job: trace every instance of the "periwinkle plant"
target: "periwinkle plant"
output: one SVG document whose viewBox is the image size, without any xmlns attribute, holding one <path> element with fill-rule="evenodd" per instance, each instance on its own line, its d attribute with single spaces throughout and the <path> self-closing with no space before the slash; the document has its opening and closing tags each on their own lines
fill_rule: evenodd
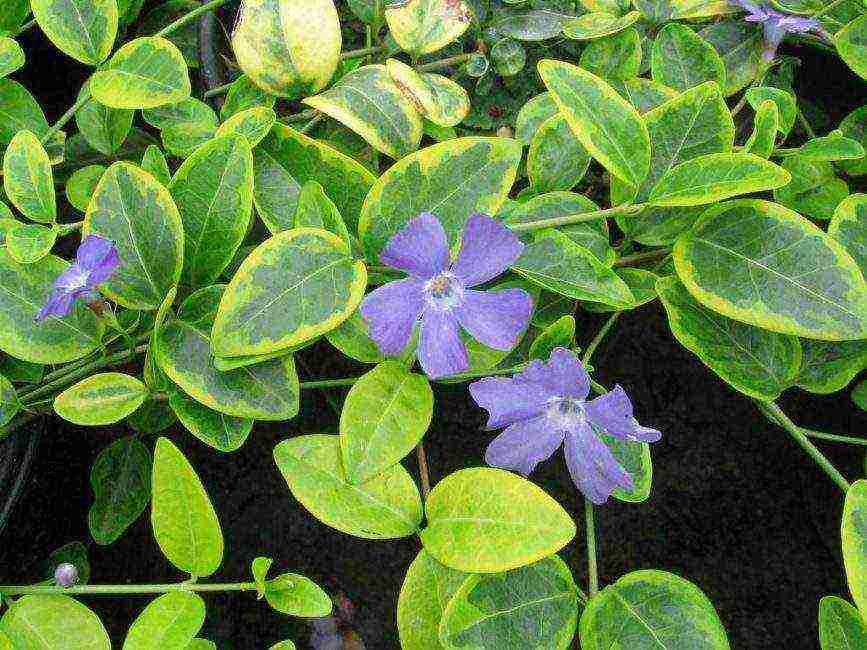
<svg viewBox="0 0 867 650">
<path fill-rule="evenodd" d="M 787 389 L 823 394 L 844 390 L 867 365 L 867 195 L 857 191 L 867 171 L 867 105 L 821 115 L 821 97 L 798 97 L 791 55 L 816 46 L 834 64 L 867 78 L 867 8 L 860 2 L 699 3 L 671 0 L 628 2 L 413 0 L 397 3 L 321 0 L 210 0 L 182 13 L 174 0 L 142 14 L 142 2 L 6 0 L 0 15 L 0 145 L 3 156 L 0 265 L 0 435 L 28 435 L 32 420 L 52 413 L 76 425 L 109 427 L 113 440 L 94 458 L 88 532 L 99 547 L 116 542 L 148 508 L 154 540 L 179 577 L 159 584 L 91 584 L 81 556 L 61 559 L 37 584 L 0 585 L 0 647 L 110 648 L 112 642 L 87 597 L 153 595 L 124 635 L 123 648 L 139 650 L 164 637 L 178 648 L 215 647 L 200 635 L 210 592 L 247 592 L 280 613 L 308 620 L 314 648 L 361 646 L 345 595 L 335 600 L 301 573 L 270 575 L 273 559 L 251 556 L 249 580 L 214 581 L 229 550 L 208 491 L 180 448 L 201 444 L 222 455 L 238 450 L 260 422 L 295 419 L 305 390 L 328 391 L 336 434 L 289 434 L 274 447 L 274 461 L 295 500 L 268 506 L 297 507 L 339 533 L 377 542 L 417 535 L 422 546 L 397 593 L 397 636 L 404 650 L 507 649 L 623 648 L 730 648 L 724 624 L 698 584 L 666 570 L 637 569 L 600 586 L 594 520 L 600 509 L 653 501 L 652 443 L 666 444 L 655 414 L 632 400 L 594 353 L 619 320 L 659 300 L 676 341 L 796 442 L 844 493 L 841 543 L 852 601 L 830 596 L 818 608 L 822 650 L 867 646 L 867 481 L 849 482 L 814 441 L 865 445 L 862 437 L 811 431 L 792 421 L 775 401 Z M 17 36 L 37 27 L 65 55 L 94 70 L 73 106 L 49 127 L 37 100 L 16 80 L 27 59 Z M 445 444 L 430 422 L 445 405 L 437 386 L 464 383 L 492 435 L 465 428 L 487 464 L 455 471 L 432 485 L 426 448 Z M 584 498 L 585 561 L 562 551 L 579 534 L 574 516 L 533 481 L 535 468 L 562 448 L 571 479 Z M 186 32 L 224 5 L 240 8 L 229 52 L 199 51 L 216 45 Z M 358 376 L 322 377 L 325 343 L 370 370 Z M 230 60 L 225 85 L 200 87 L 222 60 Z M 295 648 L 268 628 L 257 647 Z M 585 327 L 587 313 L 611 314 L 596 333 Z M 77 250 L 71 263 L 51 252 Z M 863 382 L 851 394 L 863 409 Z"/>
</svg>

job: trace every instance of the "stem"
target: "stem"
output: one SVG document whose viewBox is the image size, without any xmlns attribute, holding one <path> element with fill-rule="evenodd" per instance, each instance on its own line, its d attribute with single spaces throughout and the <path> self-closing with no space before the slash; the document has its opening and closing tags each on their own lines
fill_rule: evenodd
<svg viewBox="0 0 867 650">
<path fill-rule="evenodd" d="M 662 248 L 643 252 L 623 257 L 615 261 L 613 267 L 625 267 L 634 266 L 646 262 L 661 259 L 671 254 L 671 248 Z"/>
<path fill-rule="evenodd" d="M 302 390 L 307 389 L 316 389 L 351 386 L 355 384 L 362 377 L 353 377 L 347 378 L 325 380 L 321 380 L 300 382 L 300 386 Z"/>
<path fill-rule="evenodd" d="M 205 4 L 184 15 L 154 34 L 154 36 L 163 37 L 174 32 L 178 29 L 191 22 L 203 14 L 216 9 L 230 2 L 232 0 L 213 0 Z"/>
<path fill-rule="evenodd" d="M 215 87 L 207 91 L 203 94 L 203 98 L 207 99 L 213 97 L 227 93 L 235 81 Z"/>
<path fill-rule="evenodd" d="M 416 65 L 416 70 L 423 72 L 435 71 L 450 67 L 456 64 L 462 63 L 470 59 L 476 53 L 466 53 L 464 54 L 456 55 L 439 60 L 417 66 Z"/>
<path fill-rule="evenodd" d="M 753 399 L 758 407 L 769 420 L 787 431 L 802 448 L 844 492 L 848 491 L 850 484 L 825 456 L 813 445 L 803 431 L 789 419 L 779 406 L 775 402 Z"/>
<path fill-rule="evenodd" d="M 57 122 L 46 131 L 41 138 L 41 143 L 45 144 L 69 122 L 73 118 L 77 111 L 82 108 L 90 102 L 91 96 L 89 91 L 85 90 L 78 99 L 75 104 L 62 115 Z"/>
<path fill-rule="evenodd" d="M 34 27 L 38 24 L 35 18 L 29 21 L 21 26 L 12 36 L 16 37 Z"/>
<path fill-rule="evenodd" d="M 797 116 L 800 123 L 802 127 L 810 139 L 814 139 L 817 137 L 816 134 L 809 123 L 806 119 L 799 107 L 798 106 L 797 112 Z"/>
<path fill-rule="evenodd" d="M 58 224 L 58 237 L 62 237 L 71 234 L 80 230 L 83 225 L 83 221 L 78 221 L 73 223 L 63 224 Z"/>
<path fill-rule="evenodd" d="M 630 204 L 606 209 L 578 214 L 567 215 L 524 223 L 506 224 L 511 230 L 516 232 L 536 230 L 537 229 L 567 225 L 604 219 L 619 214 L 637 214 L 644 210 L 644 204 Z"/>
<path fill-rule="evenodd" d="M 597 595 L 599 587 L 596 547 L 594 512 L 594 506 L 592 502 L 585 497 L 585 522 L 587 542 L 588 578 L 588 582 L 589 596 L 591 599 Z"/>
<path fill-rule="evenodd" d="M 835 0 L 819 10 L 810 17 L 816 19 L 817 18 L 828 13 L 847 0 Z"/>
<path fill-rule="evenodd" d="M 321 122 L 326 118 L 322 113 L 317 113 L 299 132 L 303 134 L 307 134 Z"/>
<path fill-rule="evenodd" d="M 867 439 L 841 435 L 830 434 L 801 427 L 798 427 L 806 436 L 818 439 L 842 443 L 867 446 Z"/>
<path fill-rule="evenodd" d="M 0 586 L 0 594 L 7 596 L 34 594 L 80 595 L 106 596 L 119 595 L 141 595 L 174 592 L 213 592 L 256 591 L 256 583 L 249 582 L 201 584 L 190 582 L 163 584 L 84 585 L 69 587 L 63 587 L 52 585 L 24 585 Z"/>
<path fill-rule="evenodd" d="M 621 311 L 616 311 L 608 319 L 588 346 L 582 357 L 582 364 L 586 366 L 589 362 L 593 354 L 622 313 Z"/>
<path fill-rule="evenodd" d="M 428 464 L 426 454 L 423 443 L 423 441 L 420 441 L 416 448 L 417 457 L 422 491 L 423 501 L 426 501 L 431 489 L 431 485 Z"/>
<path fill-rule="evenodd" d="M 292 123 L 296 122 L 307 121 L 316 117 L 319 113 L 319 111 L 315 109 L 308 109 L 295 114 L 289 115 L 283 118 L 283 121 L 287 123 Z"/>
</svg>

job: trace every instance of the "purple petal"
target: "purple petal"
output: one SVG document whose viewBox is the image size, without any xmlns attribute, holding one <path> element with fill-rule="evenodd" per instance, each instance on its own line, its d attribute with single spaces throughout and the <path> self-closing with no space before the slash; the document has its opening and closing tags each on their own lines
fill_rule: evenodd
<svg viewBox="0 0 867 650">
<path fill-rule="evenodd" d="M 464 372 L 470 367 L 466 348 L 460 338 L 458 322 L 450 311 L 438 309 L 427 309 L 423 315 L 418 348 L 418 359 L 426 375 L 432 379 Z"/>
<path fill-rule="evenodd" d="M 116 253 L 116 248 L 113 242 L 95 235 L 89 235 L 83 240 L 78 249 L 76 258 L 78 263 L 81 267 L 90 271 L 103 263 L 103 261 L 113 253 Z"/>
<path fill-rule="evenodd" d="M 510 378 L 502 377 L 498 378 L 490 377 L 472 383 L 469 387 L 469 392 L 477 404 L 489 413 L 487 428 L 492 429 L 497 428 L 537 417 L 545 411 L 548 395 L 542 387 L 534 384 L 525 384 L 519 383 Z"/>
<path fill-rule="evenodd" d="M 529 365 L 514 378 L 520 382 L 541 384 L 546 387 L 551 397 L 568 397 L 582 400 L 586 398 L 590 389 L 590 378 L 576 354 L 564 348 L 558 347 L 553 350 L 548 361 L 544 363 L 538 362 Z"/>
<path fill-rule="evenodd" d="M 568 432 L 565 437 L 564 452 L 567 466 L 573 481 L 578 489 L 595 504 L 603 504 L 617 487 L 630 491 L 634 485 L 631 477 L 618 463 L 607 446 L 594 434 L 587 423 L 573 431 Z"/>
<path fill-rule="evenodd" d="M 613 390 L 592 400 L 586 404 L 586 414 L 591 423 L 611 435 L 621 438 L 646 442 L 657 442 L 661 437 L 661 433 L 653 429 L 639 426 L 635 419 L 631 402 L 625 391 L 618 384 Z"/>
<path fill-rule="evenodd" d="M 805 32 L 816 31 L 822 29 L 822 24 L 818 20 L 792 15 L 787 15 L 780 19 L 778 24 L 788 32 L 804 33 Z"/>
<path fill-rule="evenodd" d="M 487 346 L 499 350 L 507 351 L 514 348 L 521 333 L 526 327 L 532 312 L 533 305 L 531 296 L 523 290 L 515 288 L 500 291 L 484 292 L 473 290 L 465 290 L 463 303 L 453 309 L 453 313 L 464 329 L 475 339 Z"/>
<path fill-rule="evenodd" d="M 55 280 L 53 285 L 55 289 L 59 289 L 66 292 L 81 291 L 87 284 L 88 271 L 82 267 L 76 262 L 67 267 Z"/>
<path fill-rule="evenodd" d="M 113 276 L 119 265 L 119 257 L 117 249 L 113 247 L 105 256 L 92 270 L 87 281 L 87 286 L 91 288 L 95 288 L 109 279 Z"/>
<path fill-rule="evenodd" d="M 511 230 L 489 216 L 481 214 L 474 214 L 468 220 L 463 231 L 460 253 L 452 269 L 455 274 L 462 279 L 467 286 L 474 286 L 488 281 L 500 275 L 517 260 L 525 246 Z"/>
<path fill-rule="evenodd" d="M 449 263 L 449 252 L 446 235 L 438 219 L 432 213 L 424 213 L 412 220 L 400 231 L 393 236 L 380 254 L 380 261 L 384 264 L 424 279 L 429 279 L 445 270 Z"/>
<path fill-rule="evenodd" d="M 67 315 L 71 312 L 76 296 L 76 292 L 69 292 L 62 289 L 54 289 L 37 315 L 35 319 L 37 323 L 40 323 L 50 316 L 54 316 L 61 318 Z"/>
<path fill-rule="evenodd" d="M 360 313 L 369 326 L 369 335 L 383 354 L 391 356 L 399 355 L 406 347 L 412 335 L 413 328 L 423 309 L 423 281 L 413 278 L 407 278 L 383 285 L 368 295 L 361 304 Z"/>
<path fill-rule="evenodd" d="M 547 418 L 543 416 L 526 421 L 513 424 L 489 444 L 485 454 L 485 460 L 488 465 L 518 472 L 528 476 L 540 462 L 550 457 L 562 443 L 565 433 L 549 427 Z"/>
</svg>

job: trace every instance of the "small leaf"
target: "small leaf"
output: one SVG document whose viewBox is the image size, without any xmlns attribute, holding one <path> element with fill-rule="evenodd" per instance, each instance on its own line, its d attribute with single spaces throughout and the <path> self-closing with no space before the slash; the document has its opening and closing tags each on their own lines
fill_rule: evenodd
<svg viewBox="0 0 867 650">
<path fill-rule="evenodd" d="M 778 129 L 784 138 L 787 136 L 794 124 L 797 113 L 797 107 L 794 95 L 790 92 L 778 88 L 758 86 L 750 88 L 745 92 L 745 96 L 753 110 L 757 110 L 763 102 L 769 100 L 774 102 L 777 106 L 779 117 Z"/>
<path fill-rule="evenodd" d="M 5 192 L 12 204 L 31 220 L 50 224 L 56 220 L 56 198 L 50 160 L 38 137 L 29 131 L 19 131 L 12 140 L 6 150 L 3 161 L 3 180 Z"/>
<path fill-rule="evenodd" d="M 867 367 L 867 341 L 862 340 L 852 341 L 823 341 L 803 339 L 801 342 L 803 350 L 803 361 L 801 371 L 797 378 L 798 386 L 810 392 L 820 394 L 829 394 L 840 390 L 847 386 L 855 376 Z"/>
<path fill-rule="evenodd" d="M 490 25 L 498 32 L 516 40 L 531 42 L 547 40 L 559 36 L 565 23 L 569 20 L 570 16 L 543 9 L 541 10 L 533 10 L 517 14 L 509 14 Z"/>
<path fill-rule="evenodd" d="M 177 416 L 183 426 L 198 439 L 221 452 L 231 452 L 237 450 L 243 445 L 252 429 L 253 425 L 253 419 L 235 417 L 213 410 L 179 392 L 173 392 L 169 399 L 169 403 L 172 410 Z"/>
<path fill-rule="evenodd" d="M 251 148 L 256 147 L 269 132 L 276 121 L 276 113 L 270 107 L 254 107 L 237 113 L 233 115 L 218 128 L 215 134 L 215 138 L 228 135 L 239 134 L 245 136 Z"/>
<path fill-rule="evenodd" d="M 834 596 L 826 596 L 821 599 L 819 605 L 819 637 L 822 650 L 854 650 L 861 647 L 867 647 L 867 626 L 856 608 L 841 598 Z"/>
<path fill-rule="evenodd" d="M 369 482 L 356 486 L 348 484 L 344 479 L 338 435 L 305 435 L 294 437 L 277 445 L 274 450 L 275 461 L 295 498 L 320 521 L 337 530 L 366 539 L 390 539 L 410 536 L 417 532 L 422 519 L 421 500 L 413 480 L 401 465 L 394 466 Z"/>
<path fill-rule="evenodd" d="M 25 65 L 25 55 L 23 50 L 19 44 L 11 38 L 4 36 L 0 38 L 0 78 L 4 77 L 21 68 Z"/>
<path fill-rule="evenodd" d="M 659 33 L 654 41 L 651 59 L 652 79 L 681 92 L 708 81 L 715 81 L 721 89 L 726 87 L 726 71 L 724 63 L 714 47 L 685 25 L 677 23 L 669 23 Z"/>
<path fill-rule="evenodd" d="M 545 361 L 549 358 L 552 351 L 558 347 L 563 347 L 567 348 L 572 346 L 574 340 L 576 323 L 573 315 L 564 315 L 546 328 L 537 336 L 530 347 L 528 358 L 530 360 L 537 359 Z"/>
<path fill-rule="evenodd" d="M 815 161 L 830 161 L 857 160 L 865 156 L 865 148 L 856 140 L 843 136 L 840 131 L 835 131 L 826 136 L 813 138 L 800 147 L 797 154 L 799 158 Z"/>
<path fill-rule="evenodd" d="M 791 182 L 773 191 L 775 201 L 805 216 L 825 220 L 832 218 L 837 205 L 849 195 L 849 189 L 846 182 L 836 177 L 832 165 L 827 162 L 809 160 L 796 155 L 784 158 L 782 166 L 791 176 Z"/>
<path fill-rule="evenodd" d="M 850 113 L 840 122 L 839 129 L 843 135 L 852 139 L 859 141 L 867 151 L 867 105 L 856 109 Z M 846 160 L 838 162 L 838 167 L 844 171 L 848 176 L 855 176 L 867 174 L 867 155 L 866 157 L 856 160 Z M 2 125 L 0 125 L 0 131 L 2 131 Z"/>
<path fill-rule="evenodd" d="M 264 596 L 265 585 L 268 572 L 273 564 L 273 559 L 268 557 L 256 557 L 251 564 L 251 572 L 256 585 L 259 598 Z"/>
<path fill-rule="evenodd" d="M 106 106 L 119 109 L 145 109 L 181 101 L 190 96 L 191 88 L 187 66 L 181 53 L 173 43 L 161 37 L 141 37 L 126 43 L 113 56 L 106 66 L 100 69 L 90 80 L 90 88 L 95 99 Z"/>
<path fill-rule="evenodd" d="M 216 135 L 216 129 L 213 125 L 205 123 L 179 123 L 167 126 L 161 133 L 161 137 L 164 149 L 169 154 L 182 159 L 188 158 L 200 147 L 208 143 Z"/>
<path fill-rule="evenodd" d="M 142 159 L 141 166 L 143 170 L 151 175 L 161 184 L 167 187 L 171 180 L 171 173 L 165 156 L 160 148 L 154 145 L 149 145 L 145 151 Z"/>
<path fill-rule="evenodd" d="M 0 148 L 5 148 L 19 131 L 27 130 L 37 134 L 42 134 L 49 129 L 47 121 L 38 103 L 25 87 L 12 80 L 0 78 Z"/>
<path fill-rule="evenodd" d="M 118 29 L 118 8 L 116 0 L 31 0 L 31 8 L 40 28 L 57 48 L 73 58 L 85 64 L 96 66 L 103 62 L 111 52 Z"/>
<path fill-rule="evenodd" d="M 642 114 L 646 113 L 677 97 L 678 93 L 674 90 L 662 84 L 641 77 L 624 80 L 616 89 Z"/>
<path fill-rule="evenodd" d="M 21 223 L 14 226 L 7 231 L 5 236 L 6 246 L 11 257 L 16 261 L 23 264 L 31 264 L 43 258 L 51 252 L 58 235 L 57 227 L 47 227 L 35 224 L 25 224 Z"/>
<path fill-rule="evenodd" d="M 91 165 L 79 169 L 70 176 L 66 183 L 65 193 L 67 199 L 71 205 L 81 212 L 85 213 L 92 197 L 106 169 L 103 165 Z"/>
<path fill-rule="evenodd" d="M 741 90 L 755 79 L 763 62 L 764 40 L 762 26 L 737 19 L 730 19 L 710 24 L 699 31 L 699 36 L 712 45 L 722 59 L 725 67 L 725 83 L 724 94 L 728 97 Z"/>
<path fill-rule="evenodd" d="M 774 151 L 776 136 L 779 129 L 779 112 L 776 104 L 770 100 L 764 100 L 755 111 L 753 131 L 744 145 L 744 152 L 753 154 L 763 158 L 768 159 Z"/>
<path fill-rule="evenodd" d="M 563 26 L 563 34 L 568 38 L 576 40 L 592 40 L 613 34 L 625 29 L 636 23 L 641 16 L 639 12 L 633 11 L 623 16 L 619 16 L 604 12 L 589 12 L 577 18 L 567 21 Z"/>
<path fill-rule="evenodd" d="M 390 32 L 400 48 L 416 56 L 433 53 L 459 38 L 470 26 L 472 15 L 469 5 L 463 0 L 408 0 L 404 2 L 385 5 L 385 16 Z"/>
<path fill-rule="evenodd" d="M 174 413 L 169 407 L 167 401 L 163 399 L 147 399 L 143 405 L 127 418 L 127 422 L 134 431 L 146 435 L 159 433 L 171 426 L 178 420 Z"/>
<path fill-rule="evenodd" d="M 653 469 L 649 444 L 607 435 L 602 435 L 601 439 L 609 448 L 616 461 L 628 472 L 633 482 L 632 490 L 616 487 L 611 495 L 617 500 L 628 503 L 640 503 L 649 499 L 652 487 Z"/>
<path fill-rule="evenodd" d="M 582 52 L 579 62 L 580 66 L 598 77 L 614 82 L 619 80 L 623 81 L 637 77 L 641 70 L 642 56 L 641 37 L 635 28 L 631 27 L 607 37 L 596 39 L 587 44 Z"/>
<path fill-rule="evenodd" d="M 92 100 L 81 107 L 75 114 L 75 122 L 80 132 L 94 149 L 107 156 L 111 156 L 117 152 L 123 144 L 131 129 L 135 111 L 109 108 L 96 101 Z M 79 92 L 79 100 L 90 91 L 86 83 Z"/>
<path fill-rule="evenodd" d="M 173 126 L 184 124 L 196 124 L 209 125 L 216 129 L 218 124 L 217 118 L 212 108 L 200 100 L 191 97 L 187 97 L 177 102 L 146 109 L 142 111 L 142 117 L 147 124 L 161 131 Z"/>
<path fill-rule="evenodd" d="M 4 614 L 0 622 L 0 628 L 5 636 L 11 641 L 13 649 L 28 649 L 41 650 L 70 648 L 70 640 L 74 640 L 75 646 L 92 650 L 111 650 L 111 643 L 108 635 L 97 615 L 84 605 L 72 598 L 60 595 L 25 595 L 16 601 Z"/>
<path fill-rule="evenodd" d="M 526 102 L 519 111 L 516 118 L 515 137 L 525 145 L 529 145 L 534 135 L 538 129 L 546 120 L 559 114 L 559 109 L 549 92 L 545 92 L 535 96 Z"/>
<path fill-rule="evenodd" d="M 574 537 L 576 531 L 574 522 L 558 503 L 538 487 L 521 477 L 503 470 L 488 468 L 463 469 L 448 476 L 436 485 L 426 501 L 427 527 L 420 534 L 425 550 L 443 564 L 462 571 L 496 573 L 527 565 L 558 551 Z"/>
<path fill-rule="evenodd" d="M 532 139 L 526 161 L 527 174 L 534 192 L 541 193 L 560 190 L 565 191 L 572 189 L 584 177 L 590 162 L 590 155 L 573 133 L 566 119 L 560 115 L 555 115 L 541 124 Z"/>
<path fill-rule="evenodd" d="M 863 274 L 867 277 L 867 194 L 855 193 L 843 200 L 836 208 L 832 219 L 827 228 L 828 234 L 842 244 L 859 266 Z"/>
<path fill-rule="evenodd" d="M 867 16 L 862 15 L 848 24 L 834 35 L 834 41 L 839 55 L 847 65 L 863 79 L 867 79 Z"/>
<path fill-rule="evenodd" d="M 842 551 L 849 589 L 855 603 L 863 619 L 867 614 L 867 480 L 858 480 L 852 484 L 847 492 L 844 504 L 841 529 L 842 541 Z"/>
<path fill-rule="evenodd" d="M 9 423 L 21 408 L 17 393 L 11 381 L 5 375 L 0 375 L 0 427 L 4 426 Z"/>
<path fill-rule="evenodd" d="M 318 618 L 329 616 L 332 610 L 332 602 L 328 595 L 315 583 L 302 575 L 286 573 L 264 583 L 264 596 L 269 605 L 276 611 L 293 616 L 307 618 Z"/>
<path fill-rule="evenodd" d="M 87 426 L 99 426 L 111 424 L 120 421 L 136 410 L 144 401 L 147 395 L 147 389 L 141 381 L 124 373 L 108 372 L 99 373 L 80 381 L 57 396 L 54 401 L 55 412 L 63 418 L 76 424 Z"/>
<path fill-rule="evenodd" d="M 155 451 L 152 483 L 153 489 L 151 518 L 155 538 L 166 558 L 179 569 L 199 578 L 213 574 L 219 567 L 223 558 L 223 538 L 219 522 L 207 494 L 193 468 L 177 448 L 168 439 L 160 437 L 157 441 Z"/>
<path fill-rule="evenodd" d="M 206 608 L 204 600 L 198 594 L 187 592 L 174 592 L 161 595 L 149 603 L 132 624 L 123 644 L 123 650 L 159 650 L 163 648 L 186 648 L 200 630 L 205 618 Z"/>
<path fill-rule="evenodd" d="M 388 73 L 399 89 L 413 105 L 427 120 L 441 127 L 453 127 L 463 121 L 470 111 L 470 100 L 464 88 L 447 77 L 435 74 L 420 73 L 411 67 L 395 59 L 387 59 L 386 64 Z"/>
<path fill-rule="evenodd" d="M 234 115 L 247 109 L 261 106 L 273 109 L 276 101 L 276 96 L 259 87 L 247 75 L 241 75 L 230 85 L 220 112 L 221 119 L 225 121 Z"/>
<path fill-rule="evenodd" d="M 303 186 L 298 196 L 298 202 L 294 217 L 296 228 L 310 227 L 326 230 L 336 235 L 349 245 L 353 244 L 352 239 L 344 222 L 336 206 L 326 194 L 321 185 L 315 181 L 310 181 Z"/>
</svg>

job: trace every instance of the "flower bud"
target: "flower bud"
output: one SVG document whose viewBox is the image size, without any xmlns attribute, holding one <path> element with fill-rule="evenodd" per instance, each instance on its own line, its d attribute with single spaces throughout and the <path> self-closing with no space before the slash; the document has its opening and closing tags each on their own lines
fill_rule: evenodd
<svg viewBox="0 0 867 650">
<path fill-rule="evenodd" d="M 55 568 L 54 578 L 57 585 L 61 587 L 71 587 L 78 583 L 79 579 L 78 569 L 72 563 L 61 563 Z"/>
</svg>

